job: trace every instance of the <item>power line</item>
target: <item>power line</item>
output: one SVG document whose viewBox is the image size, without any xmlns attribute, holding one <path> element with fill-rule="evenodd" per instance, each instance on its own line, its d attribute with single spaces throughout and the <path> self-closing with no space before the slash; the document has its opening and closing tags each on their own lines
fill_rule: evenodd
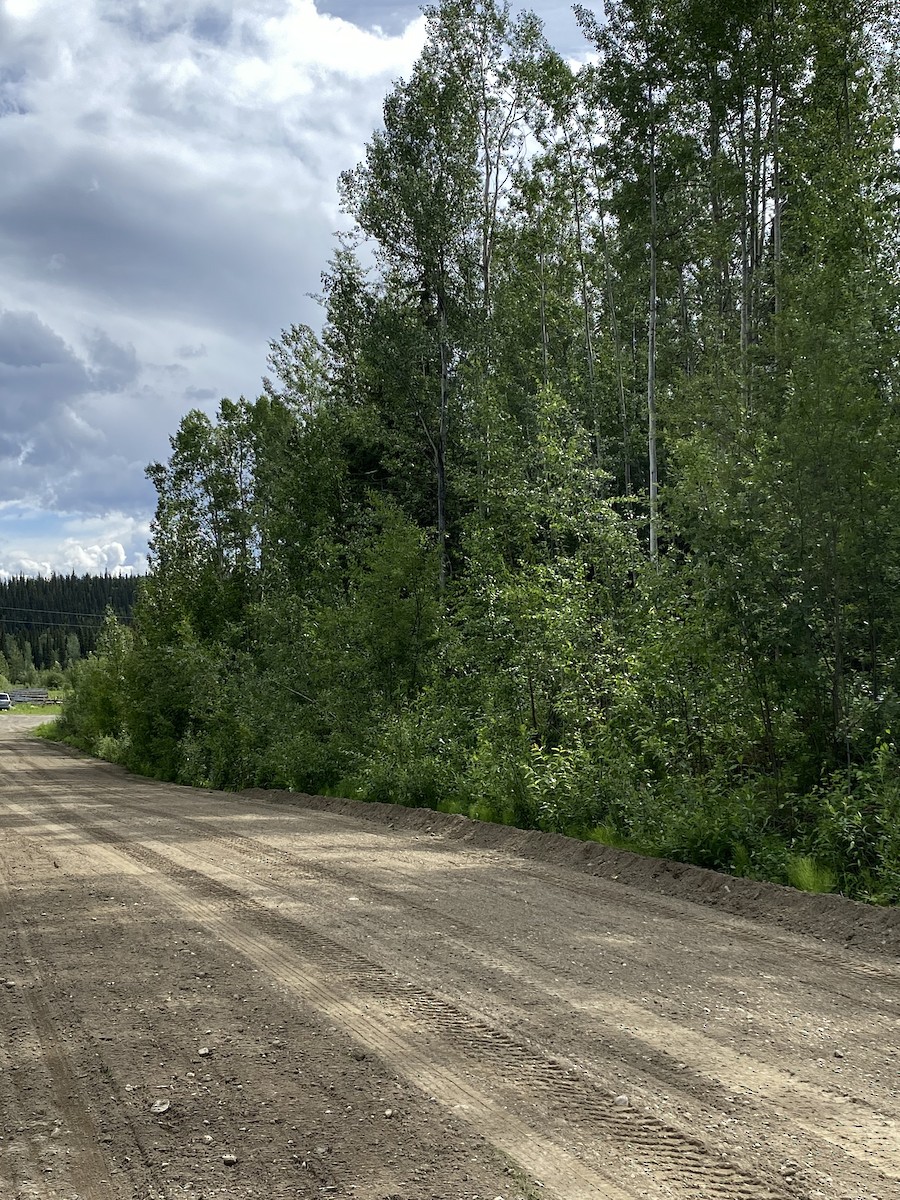
<svg viewBox="0 0 900 1200">
<path fill-rule="evenodd" d="M 27 614 L 29 619 L 45 616 L 65 616 L 79 619 L 100 620 L 105 619 L 106 612 L 100 613 L 95 612 L 89 613 L 81 613 L 64 610 L 38 609 L 22 606 L 0 605 L 0 621 L 4 612 L 11 613 L 17 612 Z M 131 619 L 123 614 L 116 612 L 117 619 Z M 20 620 L 21 618 L 11 618 L 9 620 Z"/>
<path fill-rule="evenodd" d="M 4 632 L 6 636 L 14 638 L 44 629 L 65 629 L 77 634 L 79 632 L 99 632 L 103 626 L 95 624 L 78 624 L 66 622 L 40 621 L 32 621 L 26 625 L 22 624 L 10 625 L 3 630 L 3 621 L 0 617 L 0 631 Z M 133 619 L 129 617 L 116 617 L 120 625 L 133 625 Z"/>
</svg>

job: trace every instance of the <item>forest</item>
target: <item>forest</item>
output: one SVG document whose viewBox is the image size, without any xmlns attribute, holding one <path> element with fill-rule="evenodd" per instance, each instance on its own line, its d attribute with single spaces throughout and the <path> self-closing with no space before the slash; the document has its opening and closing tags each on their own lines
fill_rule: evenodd
<svg viewBox="0 0 900 1200">
<path fill-rule="evenodd" d="M 415 805 L 578 836 L 748 876 L 889 904 L 900 900 L 900 610 L 900 423 L 900 142 L 896 7 L 881 0 L 622 0 L 575 8 L 590 56 L 576 68 L 549 46 L 538 20 L 497 0 L 445 0 L 427 9 L 428 41 L 409 78 L 393 85 L 361 162 L 338 181 L 348 224 L 321 276 L 322 329 L 293 325 L 273 340 L 261 395 L 187 414 L 171 439 L 171 457 L 147 469 L 158 493 L 150 574 L 142 588 L 133 630 L 110 621 L 65 716 L 68 737 L 149 775 L 199 786 L 288 788 Z"/>
<path fill-rule="evenodd" d="M 54 574 L 47 578 L 14 577 L 0 581 L 0 688 L 14 685 L 58 687 L 64 683 L 67 670 L 84 656 L 95 652 L 107 610 L 126 623 L 131 619 L 137 587 L 137 579 L 111 576 L 77 576 Z"/>
</svg>

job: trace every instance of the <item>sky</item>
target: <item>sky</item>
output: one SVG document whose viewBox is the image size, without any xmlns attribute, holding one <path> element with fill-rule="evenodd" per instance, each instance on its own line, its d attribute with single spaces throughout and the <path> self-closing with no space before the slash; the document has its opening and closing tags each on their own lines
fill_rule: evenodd
<svg viewBox="0 0 900 1200">
<path fill-rule="evenodd" d="M 51 573 L 141 573 L 147 566 L 147 538 L 156 496 L 143 471 L 149 462 L 166 458 L 179 421 L 193 407 L 213 413 L 221 396 L 259 395 L 269 341 L 294 322 L 319 326 L 322 317 L 314 299 L 338 229 L 347 225 L 338 207 L 336 177 L 360 160 L 393 80 L 407 76 L 425 41 L 419 3 L 402 0 L 33 0 L 0 0 L 0 437 L 0 577 Z M 567 0 L 538 0 L 528 6 L 543 19 L 550 41 L 565 55 L 581 57 L 586 48 Z"/>
</svg>

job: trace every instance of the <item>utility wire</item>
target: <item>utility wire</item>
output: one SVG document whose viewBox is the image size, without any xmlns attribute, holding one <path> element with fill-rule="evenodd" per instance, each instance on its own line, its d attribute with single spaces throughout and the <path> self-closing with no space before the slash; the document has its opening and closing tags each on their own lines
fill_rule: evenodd
<svg viewBox="0 0 900 1200">
<path fill-rule="evenodd" d="M 101 619 L 105 618 L 106 613 L 97 613 L 96 611 L 91 613 L 81 613 L 64 610 L 40 609 L 24 606 L 15 606 L 3 604 L 0 607 L 0 613 L 5 612 L 19 612 L 36 615 L 65 616 L 79 618 Z"/>
<path fill-rule="evenodd" d="M 74 632 L 99 632 L 102 628 L 101 624 L 87 620 L 69 621 L 56 621 L 20 618 L 13 621 L 8 620 L 4 623 L 4 618 L 0 614 L 0 634 L 11 637 L 25 636 L 43 629 L 65 629 Z M 129 626 L 133 623 L 133 617 L 117 616 L 117 624 Z"/>
</svg>

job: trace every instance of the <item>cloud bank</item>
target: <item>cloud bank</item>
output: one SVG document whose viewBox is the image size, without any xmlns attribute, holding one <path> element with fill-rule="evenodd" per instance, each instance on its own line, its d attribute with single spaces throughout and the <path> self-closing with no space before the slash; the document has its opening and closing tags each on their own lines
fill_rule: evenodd
<svg viewBox="0 0 900 1200">
<path fill-rule="evenodd" d="M 142 569 L 153 494 L 142 473 L 147 461 L 166 455 L 169 437 L 188 408 L 213 406 L 222 395 L 257 394 L 269 339 L 290 322 L 319 319 L 307 292 L 315 290 L 338 224 L 335 176 L 359 158 L 391 79 L 408 71 L 423 45 L 424 23 L 410 11 L 386 33 L 319 10 L 311 0 L 259 0 L 241 7 L 223 0 L 6 0 L 0 7 L 0 398 L 0 573 Z M 91 537 L 96 522 L 105 523 L 102 537 Z"/>
<path fill-rule="evenodd" d="M 257 395 L 269 341 L 294 322 L 319 323 L 314 293 L 342 220 L 337 206 L 336 177 L 360 159 L 392 80 L 408 74 L 424 43 L 425 25 L 416 0 L 47 0 L 0 0 L 0 326 L 0 573 L 142 569 L 154 497 L 143 467 L 168 454 L 168 439 L 188 408 L 214 408 L 221 396 Z M 560 50 L 581 42 L 568 0 L 541 0 L 534 5 Z"/>
</svg>

